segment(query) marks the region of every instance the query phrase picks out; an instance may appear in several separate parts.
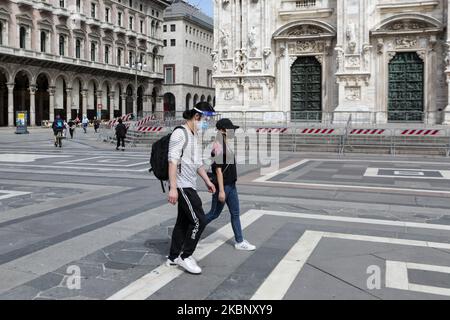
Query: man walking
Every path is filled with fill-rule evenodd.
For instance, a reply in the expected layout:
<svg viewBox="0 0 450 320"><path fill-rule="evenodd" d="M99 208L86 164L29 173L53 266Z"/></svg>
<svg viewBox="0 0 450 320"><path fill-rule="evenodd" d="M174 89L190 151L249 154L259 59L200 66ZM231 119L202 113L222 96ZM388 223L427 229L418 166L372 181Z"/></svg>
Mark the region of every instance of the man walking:
<svg viewBox="0 0 450 320"><path fill-rule="evenodd" d="M123 123L122 119L120 119L119 118L118 123L115 129L116 134L117 144L116 150L119 150L120 145L122 145L122 151L125 151L125 141L127 130L127 128Z"/></svg>
<svg viewBox="0 0 450 320"><path fill-rule="evenodd" d="M182 128L177 128L172 134L170 138L168 159L169 161L169 174L170 190L168 200L174 206L178 201L178 214L176 223L173 231L170 252L166 265L178 265L190 273L195 274L200 274L202 270L192 256L195 250L206 224L206 220L201 201L196 189L197 174L203 179L210 193L215 193L215 187L211 182L205 170L202 165L201 152L198 142L198 131L206 128L206 122L201 118L215 110L207 102L201 102L194 107L194 109L185 111L183 117L186 121Z"/></svg>

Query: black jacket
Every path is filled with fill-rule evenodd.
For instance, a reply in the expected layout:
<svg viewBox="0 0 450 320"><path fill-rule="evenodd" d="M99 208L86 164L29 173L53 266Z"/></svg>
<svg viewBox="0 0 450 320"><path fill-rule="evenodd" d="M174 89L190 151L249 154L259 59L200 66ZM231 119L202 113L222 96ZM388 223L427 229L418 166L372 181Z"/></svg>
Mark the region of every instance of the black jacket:
<svg viewBox="0 0 450 320"><path fill-rule="evenodd" d="M126 126L122 123L120 123L116 126L115 131L116 129L116 135L119 137L126 137L127 130Z"/></svg>

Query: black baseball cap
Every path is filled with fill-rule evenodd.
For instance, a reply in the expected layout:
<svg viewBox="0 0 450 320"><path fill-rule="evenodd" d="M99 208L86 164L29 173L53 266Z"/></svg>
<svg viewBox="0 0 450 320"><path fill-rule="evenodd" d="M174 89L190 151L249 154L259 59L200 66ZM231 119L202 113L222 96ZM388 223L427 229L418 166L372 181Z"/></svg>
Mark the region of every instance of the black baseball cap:
<svg viewBox="0 0 450 320"><path fill-rule="evenodd" d="M229 129L235 130L240 128L239 126L235 126L230 119L226 118L224 118L220 120L216 123L216 128L220 130L231 130Z"/></svg>

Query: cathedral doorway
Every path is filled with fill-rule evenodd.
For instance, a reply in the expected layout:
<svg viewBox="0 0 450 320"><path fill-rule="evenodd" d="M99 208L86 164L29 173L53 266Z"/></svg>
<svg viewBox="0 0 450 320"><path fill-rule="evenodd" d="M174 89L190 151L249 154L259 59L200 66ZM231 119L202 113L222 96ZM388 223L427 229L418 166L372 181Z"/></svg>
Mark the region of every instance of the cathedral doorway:
<svg viewBox="0 0 450 320"><path fill-rule="evenodd" d="M291 68L291 120L296 121L316 121L320 122L322 119L322 67L319 61L313 56L300 56L294 63Z"/></svg>
<svg viewBox="0 0 450 320"><path fill-rule="evenodd" d="M424 63L416 52L401 52L396 54L389 64L389 83L388 106L388 121L391 122L424 122Z"/></svg>

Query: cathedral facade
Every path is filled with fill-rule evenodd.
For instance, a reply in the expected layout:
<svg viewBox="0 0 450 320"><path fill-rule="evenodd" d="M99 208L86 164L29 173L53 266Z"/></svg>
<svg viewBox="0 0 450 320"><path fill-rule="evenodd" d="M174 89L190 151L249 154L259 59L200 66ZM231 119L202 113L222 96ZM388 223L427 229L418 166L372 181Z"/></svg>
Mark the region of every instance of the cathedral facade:
<svg viewBox="0 0 450 320"><path fill-rule="evenodd" d="M322 121L345 122L351 113L355 122L359 119L373 123L408 122L438 124L450 122L449 91L450 70L449 65L449 0L215 0L215 48L213 55L217 102L216 109L220 111L244 111L256 114L263 112L293 121Z"/></svg>

